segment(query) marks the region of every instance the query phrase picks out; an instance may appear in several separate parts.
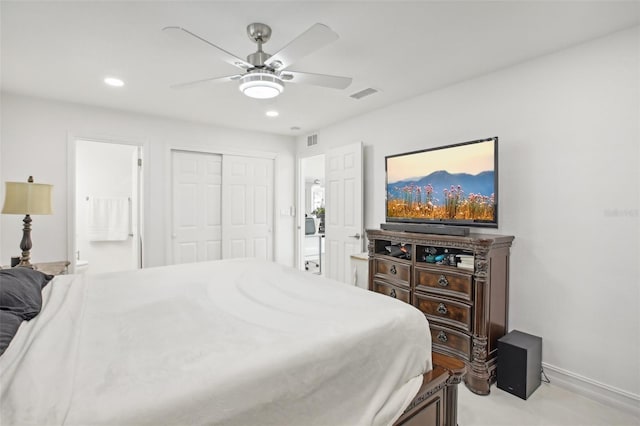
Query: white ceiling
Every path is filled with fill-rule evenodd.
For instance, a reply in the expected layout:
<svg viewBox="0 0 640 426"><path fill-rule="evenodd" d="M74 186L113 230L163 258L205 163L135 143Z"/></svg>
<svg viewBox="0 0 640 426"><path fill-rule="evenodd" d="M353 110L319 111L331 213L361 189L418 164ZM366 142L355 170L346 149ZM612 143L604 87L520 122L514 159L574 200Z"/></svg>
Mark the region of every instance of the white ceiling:
<svg viewBox="0 0 640 426"><path fill-rule="evenodd" d="M231 127L288 135L307 134L332 123L591 39L639 24L640 2L580 1L499 1L329 2L292 1L278 2L151 1L117 2L1 1L1 84L4 91L140 112ZM353 77L353 84L344 91L287 83L284 93L276 99L259 101L245 97L238 90L236 82L206 85L190 89L174 90L169 85L203 78L236 74L239 70L217 58L215 50L202 43L186 43L161 31L164 26L182 26L240 57L255 51L255 44L246 37L246 26L253 22L264 22L273 28L272 38L264 47L267 52L274 53L316 22L325 23L340 35L340 39L295 63L291 68L296 70ZM101 80L108 75L120 76L127 84L121 89L108 88ZM369 86L378 89L380 93L358 100L348 96ZM281 112L278 118L268 118L263 114L270 107Z"/></svg>

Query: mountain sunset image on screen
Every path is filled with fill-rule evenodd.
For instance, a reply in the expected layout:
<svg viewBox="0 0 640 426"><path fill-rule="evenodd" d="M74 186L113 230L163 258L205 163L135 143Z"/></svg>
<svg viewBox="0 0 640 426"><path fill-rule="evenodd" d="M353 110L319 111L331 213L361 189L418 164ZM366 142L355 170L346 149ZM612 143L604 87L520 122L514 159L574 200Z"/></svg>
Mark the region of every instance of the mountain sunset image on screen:
<svg viewBox="0 0 640 426"><path fill-rule="evenodd" d="M448 224L462 224L477 223L496 224L497 187L497 138L470 142L386 157L387 182L386 187L386 215L388 221L433 222Z"/></svg>

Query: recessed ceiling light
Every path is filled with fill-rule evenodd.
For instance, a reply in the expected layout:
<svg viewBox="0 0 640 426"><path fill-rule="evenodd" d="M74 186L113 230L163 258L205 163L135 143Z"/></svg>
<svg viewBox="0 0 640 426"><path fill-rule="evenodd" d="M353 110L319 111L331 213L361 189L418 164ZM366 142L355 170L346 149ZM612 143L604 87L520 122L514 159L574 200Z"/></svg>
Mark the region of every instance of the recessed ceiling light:
<svg viewBox="0 0 640 426"><path fill-rule="evenodd" d="M107 77L104 79L104 83L110 86L116 87L120 87L124 86L124 82L120 79L113 77Z"/></svg>
<svg viewBox="0 0 640 426"><path fill-rule="evenodd" d="M270 110L265 113L268 117L275 117L279 116L279 112L275 110Z"/></svg>

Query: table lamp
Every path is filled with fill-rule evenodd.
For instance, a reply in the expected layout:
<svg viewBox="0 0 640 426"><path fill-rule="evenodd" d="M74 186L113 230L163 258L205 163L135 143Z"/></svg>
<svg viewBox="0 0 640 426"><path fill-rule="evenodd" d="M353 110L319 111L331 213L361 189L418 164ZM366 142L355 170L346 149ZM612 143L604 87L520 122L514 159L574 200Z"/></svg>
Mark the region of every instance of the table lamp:
<svg viewBox="0 0 640 426"><path fill-rule="evenodd" d="M27 182L5 182L5 199L2 214L25 214L24 220L23 235L20 245L22 252L20 262L17 266L33 268L30 262L30 249L32 248L31 233L31 215L48 215L52 214L51 202L52 194L52 185L35 183L30 175Z"/></svg>

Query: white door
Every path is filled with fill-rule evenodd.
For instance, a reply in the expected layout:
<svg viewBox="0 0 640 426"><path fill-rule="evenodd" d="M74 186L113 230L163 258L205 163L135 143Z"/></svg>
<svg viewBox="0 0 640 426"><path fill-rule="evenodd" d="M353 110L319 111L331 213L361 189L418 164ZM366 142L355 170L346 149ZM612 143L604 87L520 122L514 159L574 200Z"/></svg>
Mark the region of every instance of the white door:
<svg viewBox="0 0 640 426"><path fill-rule="evenodd" d="M223 231L223 258L251 257L272 260L273 256L273 197L274 163L273 159L228 155L223 155L222 197L223 211L222 215Z"/></svg>
<svg viewBox="0 0 640 426"><path fill-rule="evenodd" d="M172 235L173 253L173 263L182 263L221 259L221 243L222 239L221 208L222 157L219 155L195 152L172 151L172 161L173 231Z"/></svg>
<svg viewBox="0 0 640 426"><path fill-rule="evenodd" d="M325 204L326 208L325 217L325 262L323 266L326 276L346 283L350 283L350 254L361 253L363 249L363 179L362 156L362 143L357 143L329 150L325 158Z"/></svg>

